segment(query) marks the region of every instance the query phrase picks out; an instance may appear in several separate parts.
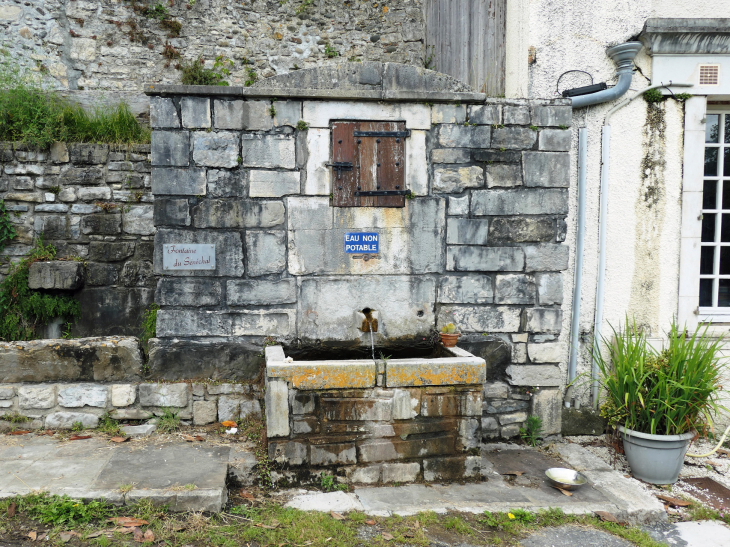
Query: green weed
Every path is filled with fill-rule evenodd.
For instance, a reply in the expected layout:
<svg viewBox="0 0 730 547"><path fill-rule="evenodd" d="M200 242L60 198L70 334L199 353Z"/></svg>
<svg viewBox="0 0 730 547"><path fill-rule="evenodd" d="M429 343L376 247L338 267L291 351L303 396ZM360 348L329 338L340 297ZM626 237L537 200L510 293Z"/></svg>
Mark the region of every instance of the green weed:
<svg viewBox="0 0 730 547"><path fill-rule="evenodd" d="M531 415L527 419L523 427L519 428L519 433L524 443L534 447L537 445L539 440L542 435L542 420L539 416Z"/></svg>
<svg viewBox="0 0 730 547"><path fill-rule="evenodd" d="M658 103L664 101L665 99L664 95L657 89L651 89L644 92L643 97L646 102L650 104L654 103Z"/></svg>
<svg viewBox="0 0 730 547"><path fill-rule="evenodd" d="M87 503L66 496L50 495L46 493L39 493L15 498L14 500L19 510L27 513L30 517L43 523L66 528L72 528L78 525L87 524L93 521L105 519L116 512L115 508L104 501L95 500Z"/></svg>
<svg viewBox="0 0 730 547"><path fill-rule="evenodd" d="M300 120L297 122L296 129L300 131L304 131L308 129L309 125L308 123L303 120Z"/></svg>
<svg viewBox="0 0 730 547"><path fill-rule="evenodd" d="M335 479L333 475L324 473L320 477L320 486L322 490L326 492L337 491L347 491L347 485L343 484L338 484Z"/></svg>
<svg viewBox="0 0 730 547"><path fill-rule="evenodd" d="M169 408L164 408L162 416L158 418L157 429L160 433L171 433L178 430L180 427L180 419L177 412Z"/></svg>
<svg viewBox="0 0 730 547"><path fill-rule="evenodd" d="M213 69L208 69L204 68L204 61L201 56L196 60L181 63L179 69L182 73L181 83L184 85L199 85L228 86L229 84L224 78L230 74L229 66L232 67L232 61L226 59L222 56L216 57L216 62Z"/></svg>
<svg viewBox="0 0 730 547"><path fill-rule="evenodd" d="M149 339L156 337L156 325L157 313L160 308L159 304L153 303L145 310L142 321L141 332L139 340L145 354L148 355L149 349Z"/></svg>
<svg viewBox="0 0 730 547"><path fill-rule="evenodd" d="M2 251L9 241L15 238L17 234L4 204L4 200L0 199L0 251Z"/></svg>
<svg viewBox="0 0 730 547"><path fill-rule="evenodd" d="M55 248L51 245L46 245L39 237L29 253L17 265L11 265L8 276L0 283L0 339L8 341L13 340L29 340L35 337L37 328L58 317L69 319L77 319L80 315L80 306L78 301L68 296L45 294L39 291L31 290L28 285L28 278L30 266L35 262L53 260L56 253Z"/></svg>
<svg viewBox="0 0 730 547"><path fill-rule="evenodd" d="M82 422L78 421L76 421L72 423L71 431L76 433L80 432L84 430L84 426Z"/></svg>
<svg viewBox="0 0 730 547"><path fill-rule="evenodd" d="M11 423L18 424L32 421L32 419L20 414L16 411L4 414L5 415L0 416L0 420L7 421Z"/></svg>
<svg viewBox="0 0 730 547"><path fill-rule="evenodd" d="M101 416L97 428L98 430L104 433L112 436L116 436L121 434L121 429L119 423L115 420L106 412L105 414Z"/></svg>
<svg viewBox="0 0 730 547"><path fill-rule="evenodd" d="M115 106L98 106L90 114L78 104L74 104L51 93L46 93L37 77L31 75L14 64L7 54L0 54L0 140L23 142L37 148L47 148L55 141L72 142L140 143L150 143L150 129L140 125L126 103L120 103Z"/></svg>

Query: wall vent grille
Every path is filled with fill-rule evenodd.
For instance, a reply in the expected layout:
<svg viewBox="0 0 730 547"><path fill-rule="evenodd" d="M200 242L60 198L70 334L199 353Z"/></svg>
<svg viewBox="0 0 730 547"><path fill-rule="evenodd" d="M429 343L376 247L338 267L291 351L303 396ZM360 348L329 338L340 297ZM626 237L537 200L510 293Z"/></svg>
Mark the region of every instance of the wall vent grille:
<svg viewBox="0 0 730 547"><path fill-rule="evenodd" d="M704 64L700 66L699 81L699 86L714 85L719 85L719 65L710 65Z"/></svg>

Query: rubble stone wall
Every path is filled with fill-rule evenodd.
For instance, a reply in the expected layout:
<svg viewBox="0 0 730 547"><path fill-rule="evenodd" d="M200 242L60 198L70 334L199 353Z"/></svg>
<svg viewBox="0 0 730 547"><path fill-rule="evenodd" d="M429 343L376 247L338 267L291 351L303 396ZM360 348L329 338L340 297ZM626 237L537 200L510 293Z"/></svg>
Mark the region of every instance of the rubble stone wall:
<svg viewBox="0 0 730 547"><path fill-rule="evenodd" d="M7 275L10 265L28 253L35 239L41 236L56 248L58 259L76 260L75 264L60 261L49 263L41 273L37 264L29 279L32 288L67 291L81 302L81 317L70 332L74 336L139 335L142 315L153 299L157 280L152 267L153 241L154 235L152 195L150 189L149 145L113 146L102 144L57 143L48 150L35 150L19 143L0 143L0 197L3 201L18 235L0 253L0 279ZM54 324L40 337L57 338L61 336L61 324Z"/></svg>
<svg viewBox="0 0 730 547"><path fill-rule="evenodd" d="M218 55L234 61L228 81L233 85L243 85L252 78L251 69L259 79L314 66L328 60L395 62L423 66L425 26L420 0L401 0L391 3L376 3L361 1L318 0L314 2L269 0L234 2L227 0L182 0L172 3L149 0L6 0L0 8L0 46L27 68L43 74L51 85L59 89L141 91L145 83L180 83L181 73L174 67L181 62L203 58L210 69ZM141 9L157 4L163 7L169 20L180 23L179 36L152 14L148 17Z"/></svg>

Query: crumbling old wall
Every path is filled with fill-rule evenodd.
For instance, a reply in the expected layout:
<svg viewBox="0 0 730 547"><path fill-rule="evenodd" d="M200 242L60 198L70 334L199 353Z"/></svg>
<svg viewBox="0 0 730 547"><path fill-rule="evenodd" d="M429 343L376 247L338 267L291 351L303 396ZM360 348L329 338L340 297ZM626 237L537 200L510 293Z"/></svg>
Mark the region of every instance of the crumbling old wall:
<svg viewBox="0 0 730 547"><path fill-rule="evenodd" d="M180 73L174 66L182 61L202 57L209 69L217 56L222 55L234 62L229 79L230 85L244 85L252 68L259 79L314 66L337 56L337 60L396 62L423 66L425 28L420 0L398 0L390 2L323 0L278 0L237 2L228 0L183 0L158 2L149 0L6 0L0 6L0 46L22 65L45 74L50 85L60 89L140 91L145 83L180 83ZM145 16L140 9L157 3L168 12L168 19L181 23L179 36L171 36L171 30L162 26L159 19ZM166 46L170 58L163 56Z"/></svg>
<svg viewBox="0 0 730 547"><path fill-rule="evenodd" d="M114 146L97 144L73 144L57 143L48 151L33 150L19 143L0 143L0 197L3 201L18 235L0 253L0 280L6 275L12 262L16 262L29 252L35 238L41 236L57 250L57 258L68 258L71 262L54 262L43 271L31 270L30 287L64 291L75 296L81 302L81 317L72 330L73 336L87 336L116 334L139 335L142 315L153 299L157 281L152 268L153 237L154 233L152 196L150 190L149 145ZM61 330L57 324L55 329L38 333L40 337L59 338Z"/></svg>

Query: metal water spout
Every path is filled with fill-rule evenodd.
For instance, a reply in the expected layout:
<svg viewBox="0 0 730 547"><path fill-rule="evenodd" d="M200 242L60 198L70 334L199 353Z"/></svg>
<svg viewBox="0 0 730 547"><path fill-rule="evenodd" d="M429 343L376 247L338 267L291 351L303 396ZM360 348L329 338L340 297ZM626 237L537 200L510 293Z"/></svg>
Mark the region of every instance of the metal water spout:
<svg viewBox="0 0 730 547"><path fill-rule="evenodd" d="M369 332L373 333L378 332L378 318L373 314L376 314L375 310L368 307L365 308L360 311L364 316L360 329L363 332Z"/></svg>

